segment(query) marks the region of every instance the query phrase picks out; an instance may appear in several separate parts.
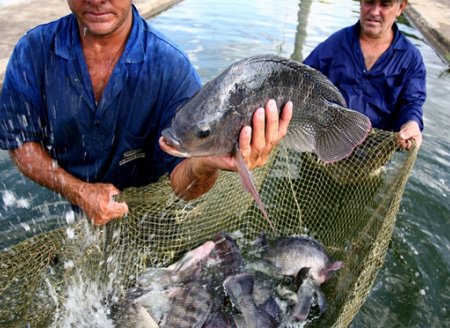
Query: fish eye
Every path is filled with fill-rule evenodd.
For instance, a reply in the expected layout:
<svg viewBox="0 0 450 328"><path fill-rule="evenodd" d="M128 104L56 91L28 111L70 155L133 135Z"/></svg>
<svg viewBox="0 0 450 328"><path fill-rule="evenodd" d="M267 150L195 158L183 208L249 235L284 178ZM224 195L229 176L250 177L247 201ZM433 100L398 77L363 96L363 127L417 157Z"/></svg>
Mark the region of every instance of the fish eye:
<svg viewBox="0 0 450 328"><path fill-rule="evenodd" d="M202 138L202 139L208 137L210 134L210 128L208 124L204 122L200 122L197 127L199 127L198 128L196 132L197 137Z"/></svg>

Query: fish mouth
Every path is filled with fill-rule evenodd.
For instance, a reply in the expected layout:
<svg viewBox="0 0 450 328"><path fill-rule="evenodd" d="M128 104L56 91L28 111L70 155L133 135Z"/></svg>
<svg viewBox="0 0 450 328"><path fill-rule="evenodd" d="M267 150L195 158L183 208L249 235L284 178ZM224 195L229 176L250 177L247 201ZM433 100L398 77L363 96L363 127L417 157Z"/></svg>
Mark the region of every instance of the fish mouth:
<svg viewBox="0 0 450 328"><path fill-rule="evenodd" d="M167 130L162 131L162 135L159 141L160 146L162 150L173 156L178 157L190 157L190 153L188 151L184 150L181 144L177 139L170 131L170 130L165 129Z"/></svg>

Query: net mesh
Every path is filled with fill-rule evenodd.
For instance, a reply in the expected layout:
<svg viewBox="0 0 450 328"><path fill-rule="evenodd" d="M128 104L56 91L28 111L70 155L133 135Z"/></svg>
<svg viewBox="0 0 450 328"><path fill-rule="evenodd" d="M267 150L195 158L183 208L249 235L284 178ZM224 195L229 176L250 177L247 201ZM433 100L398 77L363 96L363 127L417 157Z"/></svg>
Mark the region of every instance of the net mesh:
<svg viewBox="0 0 450 328"><path fill-rule="evenodd" d="M237 231L247 240L252 240L264 231L270 237L293 235L308 235L317 239L324 245L332 259L344 261L344 266L335 277L322 286L329 304L325 313L317 320L310 322L308 326L347 327L365 301L384 259L392 233L403 190L416 159L417 149L398 152L395 133L373 129L366 140L348 158L332 164L322 164L315 155L294 152L279 145L266 166L253 171L262 198L276 230L272 230L248 194L243 191L236 173L222 172L212 190L198 199L188 202L176 198L172 193L168 178L164 177L157 183L141 188L129 188L122 193L119 200L128 202L129 214L125 219L115 221L102 228L96 228L81 220L69 226L33 237L9 248L0 253L0 327L22 327L29 322L34 327L57 326L66 311L67 302L74 293L73 286L87 280L96 282L96 292L101 294L99 301L105 304L116 304L146 267L167 266L187 251L212 238L220 231L233 232Z"/></svg>

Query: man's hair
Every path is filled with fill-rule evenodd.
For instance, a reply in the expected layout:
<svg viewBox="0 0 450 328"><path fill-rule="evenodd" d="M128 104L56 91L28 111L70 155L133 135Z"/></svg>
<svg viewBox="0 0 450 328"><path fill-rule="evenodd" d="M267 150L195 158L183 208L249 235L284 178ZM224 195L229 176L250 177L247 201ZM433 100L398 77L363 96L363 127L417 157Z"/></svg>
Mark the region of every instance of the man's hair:
<svg viewBox="0 0 450 328"><path fill-rule="evenodd" d="M392 2L396 2L401 3L404 1L406 5L408 2L408 0L392 0ZM360 0L361 3L363 0Z"/></svg>

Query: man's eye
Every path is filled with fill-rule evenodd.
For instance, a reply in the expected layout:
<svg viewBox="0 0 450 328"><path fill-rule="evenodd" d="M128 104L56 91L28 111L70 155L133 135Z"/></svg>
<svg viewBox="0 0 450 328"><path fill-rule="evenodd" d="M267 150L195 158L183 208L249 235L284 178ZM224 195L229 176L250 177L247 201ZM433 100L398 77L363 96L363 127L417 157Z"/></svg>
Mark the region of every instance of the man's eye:
<svg viewBox="0 0 450 328"><path fill-rule="evenodd" d="M392 6L393 2L392 4L392 1L381 1L381 6L386 7L388 7Z"/></svg>

